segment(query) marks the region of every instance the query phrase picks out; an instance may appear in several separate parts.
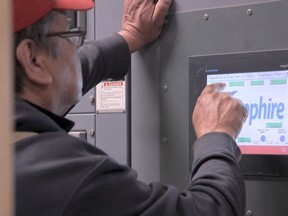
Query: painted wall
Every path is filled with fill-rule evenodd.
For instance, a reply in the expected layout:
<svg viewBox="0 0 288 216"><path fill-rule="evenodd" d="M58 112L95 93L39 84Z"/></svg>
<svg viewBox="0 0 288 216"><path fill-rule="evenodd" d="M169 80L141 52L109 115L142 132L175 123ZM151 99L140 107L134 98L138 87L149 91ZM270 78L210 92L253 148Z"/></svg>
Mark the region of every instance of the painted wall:
<svg viewBox="0 0 288 216"><path fill-rule="evenodd" d="M0 215L7 216L12 216L14 212L13 209L13 161L13 145L11 144L12 116L12 94L13 90L12 85L12 63L11 59L12 55L11 33L12 35L11 22L11 18L10 1L8 0L2 0L0 3L0 27L2 31L0 37L1 44L0 55L0 78L1 82L0 89L0 102L1 100L0 117L1 121L0 128L0 171L1 169L0 178Z"/></svg>

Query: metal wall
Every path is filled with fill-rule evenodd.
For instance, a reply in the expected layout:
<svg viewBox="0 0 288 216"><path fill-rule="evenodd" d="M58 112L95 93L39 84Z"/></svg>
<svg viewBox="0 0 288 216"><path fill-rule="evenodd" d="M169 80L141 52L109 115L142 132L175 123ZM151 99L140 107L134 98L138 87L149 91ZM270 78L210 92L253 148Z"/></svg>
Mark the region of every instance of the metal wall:
<svg viewBox="0 0 288 216"><path fill-rule="evenodd" d="M188 57L194 55L200 55L226 53L281 49L287 48L288 44L288 40L287 36L288 30L287 26L288 18L287 13L288 5L288 1L273 1L262 3L258 1L237 1L237 5L230 1L219 5L213 5L210 9L208 1L206 1L207 5L200 6L201 10L193 8L193 11L186 10L182 12L177 12L170 15L168 25L159 43L160 99L160 139L162 139L162 144L160 144L160 180L169 183L175 184L181 187L185 187L189 176L188 172L189 144L189 113L193 110L189 110L187 103L189 96L189 68ZM264 178L257 177L253 178L246 178L247 196L247 215L267 216L274 215L281 216L287 215L288 209L288 179L284 178Z"/></svg>
<svg viewBox="0 0 288 216"><path fill-rule="evenodd" d="M88 142L98 147L106 152L111 156L121 163L128 164L130 163L130 153L129 155L130 148L127 133L131 130L126 130L129 125L127 122L128 115L127 114L128 106L126 112L104 113L98 113L96 109L97 106L96 87L87 93L80 102L70 112L67 117L77 123L73 129L73 135L77 135L85 133ZM78 14L78 25L88 28L87 29L87 39L99 39L119 31L121 28L121 20L123 8L123 1L110 1L100 0L96 2L96 7L85 14ZM86 20L86 26L82 26L84 25L82 20Z"/></svg>
<svg viewBox="0 0 288 216"><path fill-rule="evenodd" d="M136 53L132 57L131 73L126 79L128 85L127 92L128 101L126 113L104 114L98 114L94 110L90 112L76 111L76 115L92 114L94 120L95 138L96 145L121 162L131 164L133 168L137 170L140 179L146 182L159 181L176 185L181 189L185 188L189 178L189 119L189 98L189 56L199 55L281 49L288 48L288 1L252 0L174 0L167 23L159 40ZM287 215L288 209L288 179L284 178L246 178L247 196L247 215L260 216ZM120 30L123 5L124 0L96 0L96 11L88 13L88 29L95 29L95 38L101 38ZM95 96L95 90L91 94Z"/></svg>

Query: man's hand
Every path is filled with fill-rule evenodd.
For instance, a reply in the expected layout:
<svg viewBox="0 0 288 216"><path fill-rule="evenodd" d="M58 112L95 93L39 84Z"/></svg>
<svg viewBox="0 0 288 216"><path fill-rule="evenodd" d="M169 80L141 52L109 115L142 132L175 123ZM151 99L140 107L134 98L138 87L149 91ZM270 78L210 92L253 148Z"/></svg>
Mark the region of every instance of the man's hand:
<svg viewBox="0 0 288 216"><path fill-rule="evenodd" d="M160 0L155 4L153 0L125 0L124 7L124 12L122 22L122 29L118 34L122 35L127 42L131 53L135 52L143 46L151 42L152 42L158 38L165 22L165 17L167 16L172 0Z"/></svg>
<svg viewBox="0 0 288 216"><path fill-rule="evenodd" d="M220 92L226 85L219 83L206 86L197 101L194 111L193 115L192 120L197 138L201 137L205 134L212 132L223 132L228 134L235 140L239 134L245 121L247 117L247 111L243 104L240 100L233 97L230 93L226 92Z"/></svg>

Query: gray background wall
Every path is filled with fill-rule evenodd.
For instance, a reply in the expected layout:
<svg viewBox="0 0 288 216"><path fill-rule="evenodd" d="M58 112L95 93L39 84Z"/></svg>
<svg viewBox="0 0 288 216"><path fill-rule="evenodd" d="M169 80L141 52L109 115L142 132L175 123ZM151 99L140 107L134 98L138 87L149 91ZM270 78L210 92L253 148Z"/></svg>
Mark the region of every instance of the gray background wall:
<svg viewBox="0 0 288 216"><path fill-rule="evenodd" d="M288 1L247 0L174 0L168 20L163 32L158 41L145 47L132 56L131 74L126 78L128 84L127 93L130 100L127 104L128 112L115 114L96 114L95 109L90 114L95 117L95 144L120 162L131 164L138 172L140 179L145 182L160 181L178 186L180 189L184 189L189 179L189 120L189 86L189 56L224 53L280 49L288 48ZM266 216L274 215L281 216L287 215L288 209L288 180L284 178L262 178L246 178L247 196L247 215ZM96 10L88 13L88 29L92 30L96 38L101 38L120 30L123 5L124 0L96 0ZM80 116L86 112L77 111ZM208 20L204 18L205 14L209 16ZM252 14L246 13L252 10Z"/></svg>

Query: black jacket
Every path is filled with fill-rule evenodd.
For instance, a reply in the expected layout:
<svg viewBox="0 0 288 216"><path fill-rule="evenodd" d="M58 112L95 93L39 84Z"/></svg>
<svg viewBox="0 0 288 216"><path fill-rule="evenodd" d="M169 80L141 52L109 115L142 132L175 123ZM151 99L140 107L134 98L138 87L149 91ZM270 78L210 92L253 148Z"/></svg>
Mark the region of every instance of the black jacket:
<svg viewBox="0 0 288 216"><path fill-rule="evenodd" d="M137 173L127 166L119 164L99 149L77 138L71 136L67 133L73 126L72 122L35 106L24 100L17 98L15 102L16 108L15 122L17 131L34 131L40 134L20 140L16 144L15 168L16 172L16 215L23 216L56 216L60 215L87 216L126 216L130 215L155 216L175 216L179 215L200 216L244 216L245 196L244 185L237 160L240 154L239 149L235 143L227 134L215 133L208 134L197 140L194 145L194 158L192 166L192 177L186 191L179 191L176 187L155 182L148 185L137 180ZM112 71L119 71L115 76L121 76L126 73L129 67L130 57L128 48L121 36L113 35L108 43L112 47L104 47L101 43L89 42L80 52L81 60L83 64L84 92L103 78L112 75Z"/></svg>

